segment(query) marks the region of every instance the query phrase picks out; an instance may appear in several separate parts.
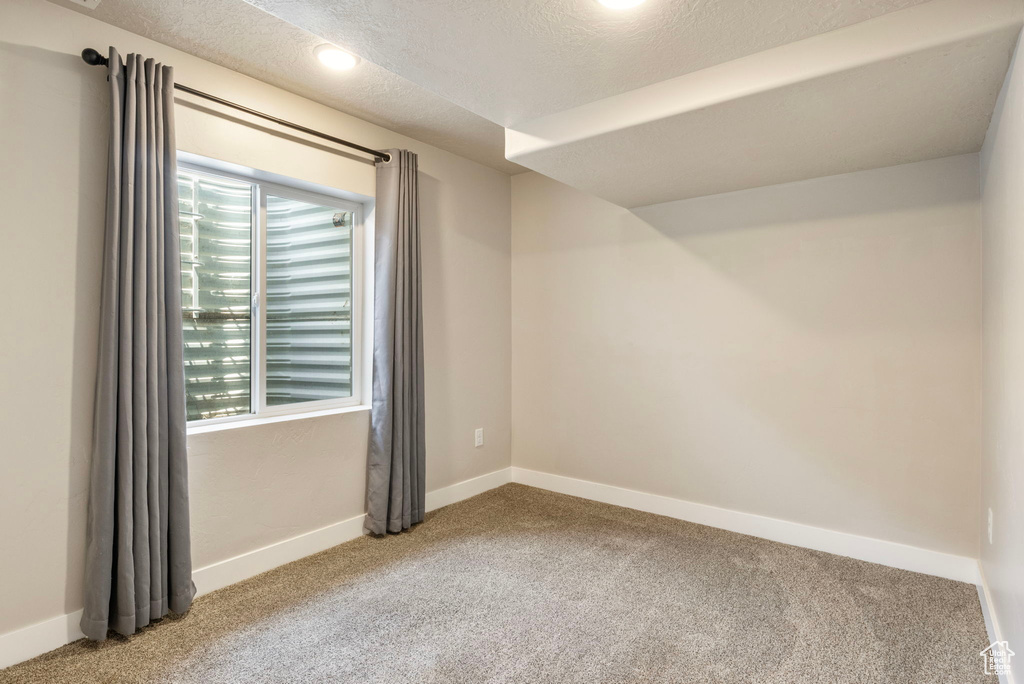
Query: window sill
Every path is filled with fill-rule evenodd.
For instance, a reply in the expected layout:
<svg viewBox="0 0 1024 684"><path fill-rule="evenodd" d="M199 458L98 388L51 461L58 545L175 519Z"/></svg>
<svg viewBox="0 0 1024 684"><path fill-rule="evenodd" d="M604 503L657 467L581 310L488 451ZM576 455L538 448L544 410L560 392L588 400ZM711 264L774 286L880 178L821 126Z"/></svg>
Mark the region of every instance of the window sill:
<svg viewBox="0 0 1024 684"><path fill-rule="evenodd" d="M195 435L277 423L343 414L366 412L370 411L371 407L367 405L352 406L269 416L246 416L231 420L209 424L196 424L187 426L187 436Z"/></svg>

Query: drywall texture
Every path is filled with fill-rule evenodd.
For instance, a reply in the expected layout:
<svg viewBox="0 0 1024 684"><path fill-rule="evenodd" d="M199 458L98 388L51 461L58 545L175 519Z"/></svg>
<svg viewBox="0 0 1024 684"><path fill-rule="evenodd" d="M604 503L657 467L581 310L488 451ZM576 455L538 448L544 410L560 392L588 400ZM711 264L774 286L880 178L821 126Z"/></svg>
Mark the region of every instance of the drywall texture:
<svg viewBox="0 0 1024 684"><path fill-rule="evenodd" d="M326 70L318 60L312 58L314 49L326 40L283 21L242 0L202 0L200 12L197 3L179 0L105 0L91 10L72 0L50 0L58 4L244 74L328 106L509 173L521 172L522 168L504 159L504 131L499 125L471 113L417 85L364 59L351 72L339 73Z"/></svg>
<svg viewBox="0 0 1024 684"><path fill-rule="evenodd" d="M344 45L375 63L505 127L704 68L920 4L922 0L742 0L699 2L652 2L632 10L614 11L592 0L561 0L553 3L534 0L374 0L246 0L252 4L339 45ZM420 27L418 32L395 31L395 25Z"/></svg>
<svg viewBox="0 0 1024 684"><path fill-rule="evenodd" d="M506 131L506 156L530 169L627 208L976 152L982 143L1024 14L1024 4L1016 0L936 0L823 34L521 124Z"/></svg>
<svg viewBox="0 0 1024 684"><path fill-rule="evenodd" d="M971 557L977 553L977 465L980 448L980 222L976 154L654 206L640 216L531 172L513 177L513 463L518 466Z"/></svg>
<svg viewBox="0 0 1024 684"><path fill-rule="evenodd" d="M981 478L981 567L989 588L999 632L1019 654L1013 663L1017 682L1024 676L1021 657L1024 640L1024 457L1024 338L1024 60L1019 48L1009 71L981 155L981 181L984 230L984 313L983 317L985 437ZM993 516L992 537L990 542L987 520L990 510Z"/></svg>
<svg viewBox="0 0 1024 684"><path fill-rule="evenodd" d="M10 295L2 319L0 434L4 435L0 474L0 544L6 560L0 566L0 634L79 609L96 347L107 139L107 89L103 70L84 65L77 53L84 47L117 46L122 53L137 51L174 65L178 81L377 148L404 147L419 153L420 174L427 409L428 491L510 465L510 185L509 176L40 0L5 0L0 6L0 147L4 152L0 180L5 261L0 286ZM189 438L195 563L199 567L362 513L367 415L366 411L203 434ZM370 196L374 194L374 169L367 159L338 154L180 102L176 110L180 149ZM486 428L486 446L473 449L473 428Z"/></svg>

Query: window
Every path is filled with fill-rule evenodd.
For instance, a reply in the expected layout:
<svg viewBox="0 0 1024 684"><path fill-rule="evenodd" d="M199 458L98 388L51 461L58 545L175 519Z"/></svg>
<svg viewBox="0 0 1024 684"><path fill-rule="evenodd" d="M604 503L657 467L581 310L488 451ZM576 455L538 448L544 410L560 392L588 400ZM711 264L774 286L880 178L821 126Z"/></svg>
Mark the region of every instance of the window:
<svg viewBox="0 0 1024 684"><path fill-rule="evenodd" d="M220 419L256 414L278 414L359 404L361 396L361 290L362 204L337 197L180 162L178 176L182 282L182 305L187 413L189 421Z"/></svg>

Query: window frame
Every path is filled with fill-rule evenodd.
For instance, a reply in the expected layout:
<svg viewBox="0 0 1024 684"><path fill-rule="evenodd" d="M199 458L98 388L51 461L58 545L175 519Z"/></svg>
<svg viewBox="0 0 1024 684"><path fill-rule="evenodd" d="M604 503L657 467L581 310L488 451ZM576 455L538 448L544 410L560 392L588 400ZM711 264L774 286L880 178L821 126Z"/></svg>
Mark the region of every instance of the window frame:
<svg viewBox="0 0 1024 684"><path fill-rule="evenodd" d="M195 173L248 184L252 187L250 278L250 412L236 415L187 421L188 429L232 423L240 423L262 419L359 407L364 405L365 345L364 326L366 255L366 204L351 198L352 193L320 186L307 190L308 183L275 175L273 180L266 179L273 174L246 169L234 170L232 164L204 159L178 151L178 168ZM351 273L350 370L351 396L272 406L267 406L266 387L266 359L265 346L267 317L264 302L266 289L267 201L268 195L326 206L353 213L350 262Z"/></svg>

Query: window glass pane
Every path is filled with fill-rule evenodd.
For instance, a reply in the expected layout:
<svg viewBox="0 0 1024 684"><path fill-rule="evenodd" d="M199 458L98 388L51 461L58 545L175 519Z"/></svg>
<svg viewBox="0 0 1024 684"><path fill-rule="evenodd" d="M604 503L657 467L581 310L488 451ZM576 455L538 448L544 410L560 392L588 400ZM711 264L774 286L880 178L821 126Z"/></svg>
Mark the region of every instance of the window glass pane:
<svg viewBox="0 0 1024 684"><path fill-rule="evenodd" d="M178 175L185 375L188 420L196 420L250 413L250 303L251 283L252 186L246 183L198 174L182 169Z"/></svg>
<svg viewBox="0 0 1024 684"><path fill-rule="evenodd" d="M351 325L352 285L351 259L353 214L336 208L268 195L266 237L266 403L270 406L352 396L352 333Z"/></svg>

